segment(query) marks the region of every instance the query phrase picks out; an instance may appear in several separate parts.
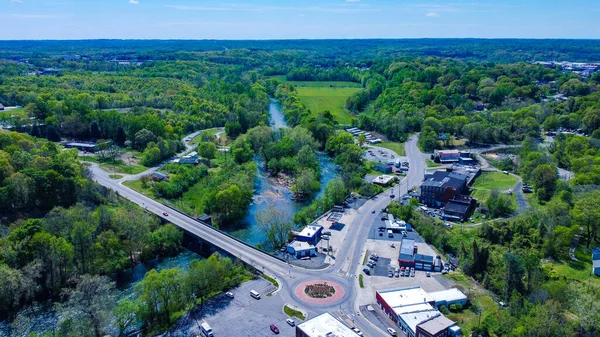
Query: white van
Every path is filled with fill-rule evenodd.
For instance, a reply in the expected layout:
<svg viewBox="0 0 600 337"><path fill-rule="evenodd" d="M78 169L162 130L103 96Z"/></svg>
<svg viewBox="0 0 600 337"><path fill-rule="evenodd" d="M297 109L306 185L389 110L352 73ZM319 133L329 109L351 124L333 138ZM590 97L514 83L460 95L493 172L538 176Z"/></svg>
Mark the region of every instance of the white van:
<svg viewBox="0 0 600 337"><path fill-rule="evenodd" d="M389 238L393 238L394 237L393 232L392 230L389 230L387 231L388 235Z"/></svg>
<svg viewBox="0 0 600 337"><path fill-rule="evenodd" d="M250 293L250 294L253 298L257 299L257 300L261 298L260 294L256 291L255 290L251 290Z"/></svg>
<svg viewBox="0 0 600 337"><path fill-rule="evenodd" d="M209 324L205 322L202 322L200 326L203 333L206 337L214 337L212 330Z"/></svg>

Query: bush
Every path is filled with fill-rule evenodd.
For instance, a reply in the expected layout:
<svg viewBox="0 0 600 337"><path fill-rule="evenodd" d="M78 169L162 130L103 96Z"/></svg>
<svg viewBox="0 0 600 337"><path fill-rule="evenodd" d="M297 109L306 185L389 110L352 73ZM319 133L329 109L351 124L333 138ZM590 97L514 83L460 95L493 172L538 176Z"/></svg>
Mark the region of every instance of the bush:
<svg viewBox="0 0 600 337"><path fill-rule="evenodd" d="M447 306L443 305L440 305L438 309L441 313L446 315L450 313Z"/></svg>
<svg viewBox="0 0 600 337"><path fill-rule="evenodd" d="M459 312L463 310L463 308L462 304L458 303L452 303L454 304L450 304L449 309L452 312Z"/></svg>

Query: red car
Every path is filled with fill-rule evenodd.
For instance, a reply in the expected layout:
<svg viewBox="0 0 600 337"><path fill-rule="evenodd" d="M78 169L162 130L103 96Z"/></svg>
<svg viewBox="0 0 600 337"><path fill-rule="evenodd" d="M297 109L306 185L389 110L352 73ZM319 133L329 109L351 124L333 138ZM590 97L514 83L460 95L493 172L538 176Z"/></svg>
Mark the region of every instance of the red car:
<svg viewBox="0 0 600 337"><path fill-rule="evenodd" d="M168 213L166 212L161 213L165 216L168 216Z"/></svg>
<svg viewBox="0 0 600 337"><path fill-rule="evenodd" d="M270 327L271 331L276 334L279 334L279 329L273 324L271 324Z"/></svg>

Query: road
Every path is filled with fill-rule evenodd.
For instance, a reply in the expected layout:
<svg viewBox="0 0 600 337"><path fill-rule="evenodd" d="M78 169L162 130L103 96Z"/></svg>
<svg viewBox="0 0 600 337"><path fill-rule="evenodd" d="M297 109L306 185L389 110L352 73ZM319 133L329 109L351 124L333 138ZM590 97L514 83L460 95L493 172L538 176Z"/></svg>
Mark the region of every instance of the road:
<svg viewBox="0 0 600 337"><path fill-rule="evenodd" d="M90 167L96 182L115 191L121 196L163 219L235 256L250 265L277 279L280 286L278 294L284 302L304 308L312 314L318 314L327 311L341 318L346 317L362 329L366 336L378 336L387 334L360 316L359 305L359 297L365 294L359 294L358 276L361 270L363 251L373 219L373 211L377 213L389 204L391 189L368 201L359 208L352 224L354 234L339 252L335 264L323 270L310 270L291 265L211 227L203 224L187 215L172 209L123 185L124 181L138 178L160 168L155 167L136 175L130 175L118 180L113 179L96 164L92 163ZM346 295L339 301L330 305L313 305L302 302L295 297L294 290L300 283L316 279L337 282L345 289ZM427 157L416 147L418 136L413 136L405 144L410 170L401 183L411 189L420 184L424 176L426 166L424 158ZM192 149L191 145L186 144L186 150L178 155L182 155ZM372 294L366 294L371 297L369 302L373 302ZM197 136L201 131L188 136Z"/></svg>

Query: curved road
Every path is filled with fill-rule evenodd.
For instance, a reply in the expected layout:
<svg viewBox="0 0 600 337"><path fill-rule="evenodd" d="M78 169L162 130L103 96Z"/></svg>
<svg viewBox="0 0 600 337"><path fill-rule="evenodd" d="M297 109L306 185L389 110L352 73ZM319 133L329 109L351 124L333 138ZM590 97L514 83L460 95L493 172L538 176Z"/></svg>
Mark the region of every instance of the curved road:
<svg viewBox="0 0 600 337"><path fill-rule="evenodd" d="M309 270L291 265L211 227L203 224L185 214L174 210L123 185L122 181L135 179L158 169L158 166L137 175L127 176L119 180L114 180L96 164L91 164L90 168L94 175L96 182L115 191L121 196L140 206L186 231L199 237L271 276L276 278L282 290L278 292L284 303L289 303L314 313L330 312L336 316L349 315L367 336L378 336L387 334L361 317L358 308L361 297L370 296L369 301L373 302L373 294L365 294L363 289L359 288L357 275L361 272L364 248L372 223L373 211L377 212L388 205L390 201L388 190L373 198L359 208L352 224L354 235L349 236L343 249L339 251L335 264L323 270ZM294 290L300 283L316 279L334 281L345 288L345 296L336 303L313 305L302 302L295 296ZM410 189L420 184L424 176L426 166L424 156L416 145L418 134L407 141L405 147L411 169L400 185ZM193 147L186 143L186 153ZM167 211L168 217L162 213ZM201 131L191 135L198 135Z"/></svg>

